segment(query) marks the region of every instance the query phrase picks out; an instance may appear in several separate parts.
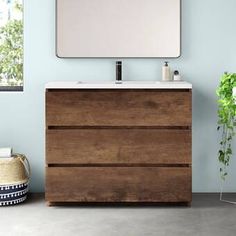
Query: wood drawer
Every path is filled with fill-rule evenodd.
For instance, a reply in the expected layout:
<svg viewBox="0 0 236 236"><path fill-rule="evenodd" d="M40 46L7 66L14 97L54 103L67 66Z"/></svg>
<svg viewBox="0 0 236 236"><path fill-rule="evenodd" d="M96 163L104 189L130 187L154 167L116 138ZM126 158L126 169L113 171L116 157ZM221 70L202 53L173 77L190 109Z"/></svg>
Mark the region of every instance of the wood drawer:
<svg viewBox="0 0 236 236"><path fill-rule="evenodd" d="M47 164L151 164L191 164L191 130L141 129L77 129L47 130L46 157Z"/></svg>
<svg viewBox="0 0 236 236"><path fill-rule="evenodd" d="M46 92L46 118L47 126L191 126L191 90L137 90L53 90Z"/></svg>
<svg viewBox="0 0 236 236"><path fill-rule="evenodd" d="M185 167L174 168L158 167L50 167L46 169L46 201L53 202L191 202L191 168Z"/></svg>

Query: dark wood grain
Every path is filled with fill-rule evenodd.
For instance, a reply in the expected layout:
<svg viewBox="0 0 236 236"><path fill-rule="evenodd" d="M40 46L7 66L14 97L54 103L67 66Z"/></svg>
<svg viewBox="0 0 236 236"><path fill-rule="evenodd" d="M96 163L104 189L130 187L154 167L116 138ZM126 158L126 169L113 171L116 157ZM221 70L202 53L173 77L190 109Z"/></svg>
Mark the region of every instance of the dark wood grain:
<svg viewBox="0 0 236 236"><path fill-rule="evenodd" d="M166 202L191 202L191 95L191 90L129 90L53 90L46 91L46 199L50 204L62 202Z"/></svg>
<svg viewBox="0 0 236 236"><path fill-rule="evenodd" d="M46 169L46 201L51 202L191 202L191 168L175 168L153 167L103 167L73 167L69 168L57 167Z"/></svg>
<svg viewBox="0 0 236 236"><path fill-rule="evenodd" d="M47 126L191 126L191 91L171 90L119 90L95 90L89 91L85 90L61 91L59 90L46 92L46 122Z"/></svg>
<svg viewBox="0 0 236 236"><path fill-rule="evenodd" d="M109 163L116 164L191 164L191 130L176 130L154 129L68 129L58 130L47 130L46 149L47 158L46 160L47 164L111 164Z"/></svg>

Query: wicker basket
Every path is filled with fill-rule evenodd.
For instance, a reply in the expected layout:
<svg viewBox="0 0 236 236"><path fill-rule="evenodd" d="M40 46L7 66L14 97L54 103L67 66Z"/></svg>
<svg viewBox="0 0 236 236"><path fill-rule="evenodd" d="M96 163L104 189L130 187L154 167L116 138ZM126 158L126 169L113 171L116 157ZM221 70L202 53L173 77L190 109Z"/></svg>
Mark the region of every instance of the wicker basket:
<svg viewBox="0 0 236 236"><path fill-rule="evenodd" d="M29 163L27 159L24 155L20 154L15 154L10 158L0 158L0 206L13 205L22 202L26 199L27 195L29 182L30 172L30 167Z"/></svg>

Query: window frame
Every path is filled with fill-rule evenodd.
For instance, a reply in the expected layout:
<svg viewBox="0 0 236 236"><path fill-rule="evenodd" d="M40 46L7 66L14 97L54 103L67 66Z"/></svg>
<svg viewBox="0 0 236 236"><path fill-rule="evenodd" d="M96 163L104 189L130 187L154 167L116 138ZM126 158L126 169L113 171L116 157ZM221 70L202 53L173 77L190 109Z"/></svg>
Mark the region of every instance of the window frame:
<svg viewBox="0 0 236 236"><path fill-rule="evenodd" d="M23 90L23 86L0 86L0 92L22 92Z"/></svg>

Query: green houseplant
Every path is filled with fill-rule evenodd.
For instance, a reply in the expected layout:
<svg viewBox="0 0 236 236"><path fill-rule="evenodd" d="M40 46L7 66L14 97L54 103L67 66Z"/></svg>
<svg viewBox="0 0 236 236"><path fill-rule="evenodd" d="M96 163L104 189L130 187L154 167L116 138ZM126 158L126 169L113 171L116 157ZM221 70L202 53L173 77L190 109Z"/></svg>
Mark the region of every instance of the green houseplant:
<svg viewBox="0 0 236 236"><path fill-rule="evenodd" d="M219 86L217 90L218 100L218 129L221 133L220 148L218 154L218 159L221 165L220 170L221 177L224 181L228 173L227 172L227 167L229 166L232 153L232 140L235 134L235 127L236 123L235 119L236 115L236 98L233 93L233 88L236 87L236 73L225 73L221 78Z"/></svg>
<svg viewBox="0 0 236 236"><path fill-rule="evenodd" d="M7 85L16 86L23 86L23 19L18 20L14 19L15 20L9 20L4 26L0 27L0 83L7 80ZM16 10L22 13L23 9L21 4L16 0L15 7Z"/></svg>

